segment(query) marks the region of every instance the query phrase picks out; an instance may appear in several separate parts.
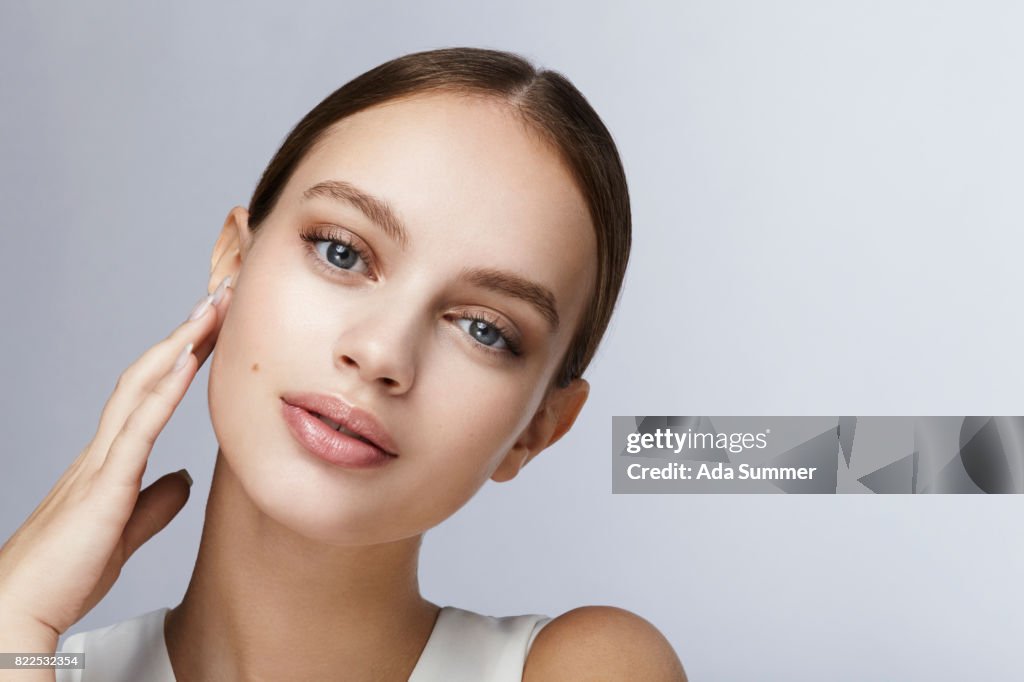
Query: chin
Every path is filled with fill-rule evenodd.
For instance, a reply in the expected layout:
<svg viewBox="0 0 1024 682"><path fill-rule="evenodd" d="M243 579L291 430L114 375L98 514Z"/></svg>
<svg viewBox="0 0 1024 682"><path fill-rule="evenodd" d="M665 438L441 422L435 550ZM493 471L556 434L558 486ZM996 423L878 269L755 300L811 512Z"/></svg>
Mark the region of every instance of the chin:
<svg viewBox="0 0 1024 682"><path fill-rule="evenodd" d="M251 508L260 518L257 526L273 533L275 524L307 540L334 546L362 546L397 540L413 534L395 506L388 504L389 495L382 493L379 487L336 474L345 472L332 471L298 451L292 451L288 445L270 448L269 443L280 442L269 438L261 444L250 444L253 449L234 450L222 446L224 463L229 471L224 472L236 483L225 485L224 492L233 498L227 504Z"/></svg>

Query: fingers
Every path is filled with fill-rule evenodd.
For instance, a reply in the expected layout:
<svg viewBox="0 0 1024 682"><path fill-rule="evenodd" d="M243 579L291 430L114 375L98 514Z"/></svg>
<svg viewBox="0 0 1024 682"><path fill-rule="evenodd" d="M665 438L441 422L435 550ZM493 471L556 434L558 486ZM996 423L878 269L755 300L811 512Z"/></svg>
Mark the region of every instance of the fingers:
<svg viewBox="0 0 1024 682"><path fill-rule="evenodd" d="M145 372L153 372L152 376L139 372L133 380L139 382L132 392L133 396L143 392L141 386L153 380L159 371L163 373L151 390L143 394L141 399L125 420L111 444L110 448L98 470L98 476L110 485L123 486L124 491L133 491L137 494L148 457L158 436L167 424L199 369L199 360L193 352L199 337L195 329L187 325L171 336L170 341L180 343L187 340L183 347L175 349L173 345L160 349L151 362L143 366ZM206 321L207 332L212 328L212 322ZM174 360L168 362L173 353ZM209 313L203 317L213 317Z"/></svg>
<svg viewBox="0 0 1024 682"><path fill-rule="evenodd" d="M166 526L186 504L190 493L190 485L178 474L173 473L162 476L140 493L134 509L123 530L122 539L125 560L129 558L138 548Z"/></svg>
<svg viewBox="0 0 1024 682"><path fill-rule="evenodd" d="M178 353L172 365L129 415L113 440L97 472L104 488L113 491L120 487L122 491L134 491L137 495L152 447L186 392L198 368L198 361L193 353L194 341L189 341Z"/></svg>
<svg viewBox="0 0 1024 682"><path fill-rule="evenodd" d="M228 278L207 298L208 304L203 315L193 320L186 320L165 339L152 347L125 370L119 378L114 391L103 410L96 436L87 458L95 460L102 460L114 438L120 432L129 416L152 390L155 385L171 368L177 356L186 343L192 342L197 371L213 349L233 293ZM101 461L92 461L88 468L94 469L101 465ZM213 297L220 297L215 303Z"/></svg>

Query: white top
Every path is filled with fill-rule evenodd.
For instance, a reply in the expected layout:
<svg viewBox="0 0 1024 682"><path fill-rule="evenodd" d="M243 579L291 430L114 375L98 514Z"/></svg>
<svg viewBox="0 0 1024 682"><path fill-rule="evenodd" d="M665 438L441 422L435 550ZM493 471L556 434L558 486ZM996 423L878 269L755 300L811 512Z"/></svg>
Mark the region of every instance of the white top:
<svg viewBox="0 0 1024 682"><path fill-rule="evenodd" d="M440 611L434 628L407 682L521 682L526 656L535 637L552 617L536 614L499 617L488 616L451 606L443 606ZM169 607L163 607L112 625L69 635L58 653L85 652L85 669L56 669L56 682L176 682L164 639L164 619Z"/></svg>

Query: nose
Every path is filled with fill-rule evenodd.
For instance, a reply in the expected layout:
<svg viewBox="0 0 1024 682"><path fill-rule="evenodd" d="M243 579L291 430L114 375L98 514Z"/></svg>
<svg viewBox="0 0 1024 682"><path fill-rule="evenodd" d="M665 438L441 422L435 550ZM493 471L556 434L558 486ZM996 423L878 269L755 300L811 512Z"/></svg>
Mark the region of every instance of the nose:
<svg viewBox="0 0 1024 682"><path fill-rule="evenodd" d="M342 330L338 335L335 352L336 364L344 371L355 371L364 382L382 387L392 394L407 392L411 387L415 376L416 329L417 319L410 305L402 305L396 302L367 301L366 312L360 315L356 310L349 310L342 318Z"/></svg>

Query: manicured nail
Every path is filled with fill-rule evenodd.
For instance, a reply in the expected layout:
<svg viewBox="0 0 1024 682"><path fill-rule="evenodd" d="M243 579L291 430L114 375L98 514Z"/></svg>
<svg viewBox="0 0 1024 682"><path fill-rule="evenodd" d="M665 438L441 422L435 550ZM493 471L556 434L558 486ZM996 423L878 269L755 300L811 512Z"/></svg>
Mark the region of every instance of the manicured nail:
<svg viewBox="0 0 1024 682"><path fill-rule="evenodd" d="M183 468L175 473L179 475L184 478L190 487L193 485L193 480L187 470Z"/></svg>
<svg viewBox="0 0 1024 682"><path fill-rule="evenodd" d="M227 275L220 283L212 296L211 304L216 305L221 300L232 278L232 275Z"/></svg>
<svg viewBox="0 0 1024 682"><path fill-rule="evenodd" d="M184 367L193 348L193 342L189 342L181 352L175 362L172 371L177 371Z"/></svg>
<svg viewBox="0 0 1024 682"><path fill-rule="evenodd" d="M204 315L209 309L212 302L212 295L207 295L202 298L194 307L188 318L188 321L192 321L197 319Z"/></svg>

